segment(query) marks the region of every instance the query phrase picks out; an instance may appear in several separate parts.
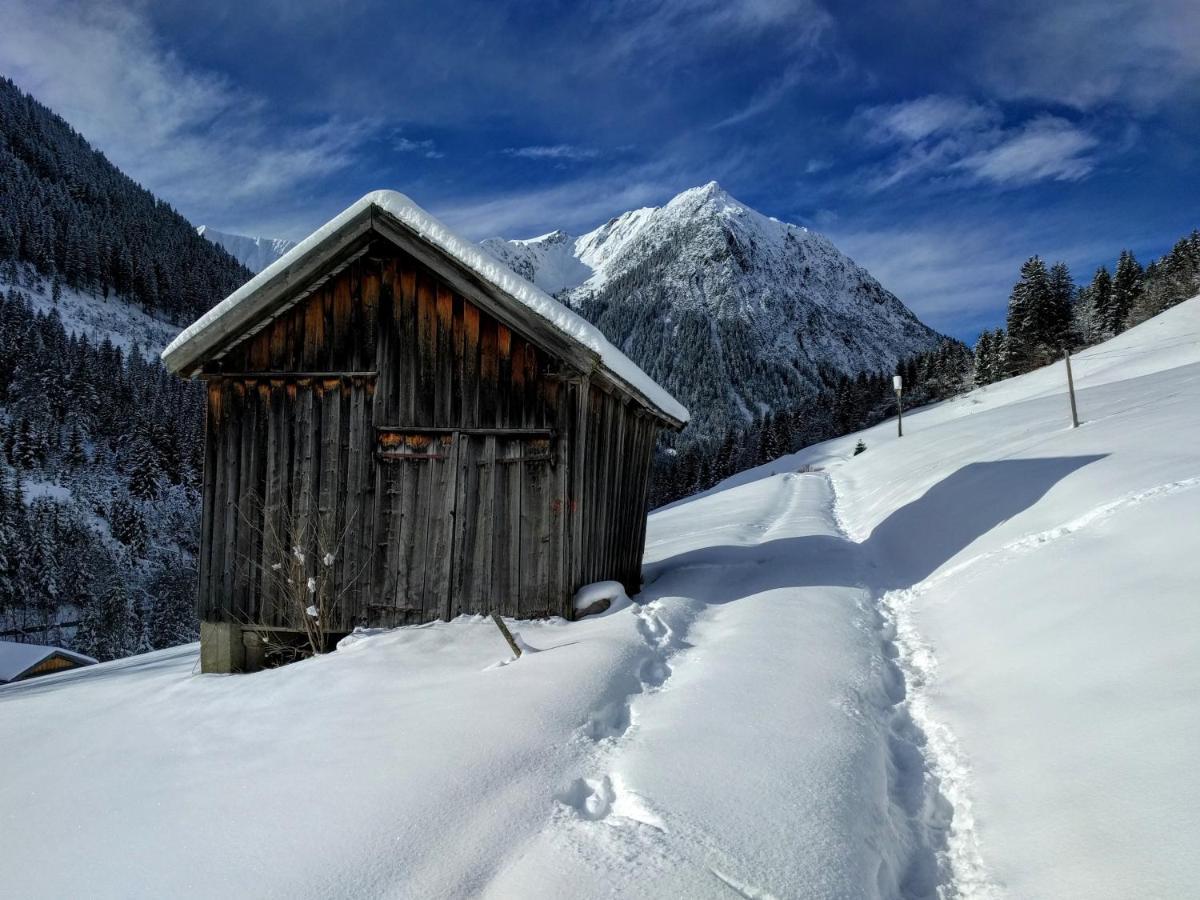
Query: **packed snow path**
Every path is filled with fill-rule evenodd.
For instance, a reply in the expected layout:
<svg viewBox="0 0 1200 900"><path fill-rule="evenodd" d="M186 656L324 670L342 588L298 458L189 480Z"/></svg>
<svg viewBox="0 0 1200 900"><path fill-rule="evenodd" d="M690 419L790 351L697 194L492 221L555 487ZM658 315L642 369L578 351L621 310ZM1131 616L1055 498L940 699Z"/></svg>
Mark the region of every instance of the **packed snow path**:
<svg viewBox="0 0 1200 900"><path fill-rule="evenodd" d="M559 796L560 808L539 836L491 886L491 896L687 896L810 897L932 896L938 874L933 851L945 822L925 781L917 734L898 704L905 694L866 584L863 553L838 528L829 478L822 474L787 473L657 514L648 551L647 584L633 612L650 653L632 669L628 694L594 711L582 733L596 745L578 779Z"/></svg>

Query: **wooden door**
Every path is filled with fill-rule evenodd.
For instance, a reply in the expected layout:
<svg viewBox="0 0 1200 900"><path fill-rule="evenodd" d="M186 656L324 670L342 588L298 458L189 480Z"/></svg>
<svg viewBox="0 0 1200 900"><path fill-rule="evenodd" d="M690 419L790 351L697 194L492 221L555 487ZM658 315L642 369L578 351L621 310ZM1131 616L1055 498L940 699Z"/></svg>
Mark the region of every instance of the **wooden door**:
<svg viewBox="0 0 1200 900"><path fill-rule="evenodd" d="M547 615L558 606L552 595L554 564L551 555L553 527L559 524L552 504L551 437L549 432L496 432L488 433L460 433L456 507L455 614L496 611L506 615L527 617Z"/></svg>
<svg viewBox="0 0 1200 900"><path fill-rule="evenodd" d="M374 581L380 594L368 610L371 623L387 627L449 616L454 552L454 511L458 445L454 432L402 430L379 431L378 450L380 492L376 549L377 569Z"/></svg>
<svg viewBox="0 0 1200 900"><path fill-rule="evenodd" d="M552 437L549 431L482 429L380 429L380 453L382 496L378 551L381 568L376 584L383 585L383 609L371 619L384 625L495 611L521 617L545 616L558 609L557 584L560 561L551 557L562 545L552 540L553 530L561 527L561 511L554 503Z"/></svg>

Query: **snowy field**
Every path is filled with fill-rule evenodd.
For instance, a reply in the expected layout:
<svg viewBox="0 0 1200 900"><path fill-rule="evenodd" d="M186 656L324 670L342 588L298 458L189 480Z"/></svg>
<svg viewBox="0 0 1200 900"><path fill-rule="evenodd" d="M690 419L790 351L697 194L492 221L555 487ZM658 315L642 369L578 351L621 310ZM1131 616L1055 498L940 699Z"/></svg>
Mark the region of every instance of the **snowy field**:
<svg viewBox="0 0 1200 900"><path fill-rule="evenodd" d="M1070 429L1061 364L906 416L903 440L891 423L784 458L651 516L644 593L598 618L518 624L530 652L515 662L492 624L473 617L357 638L329 656L249 676L197 676L195 645L0 688L0 857L5 895L24 897L896 897L1190 897L1200 881L1200 783L1195 764L1200 727L1200 297L1076 358L1081 428Z"/></svg>

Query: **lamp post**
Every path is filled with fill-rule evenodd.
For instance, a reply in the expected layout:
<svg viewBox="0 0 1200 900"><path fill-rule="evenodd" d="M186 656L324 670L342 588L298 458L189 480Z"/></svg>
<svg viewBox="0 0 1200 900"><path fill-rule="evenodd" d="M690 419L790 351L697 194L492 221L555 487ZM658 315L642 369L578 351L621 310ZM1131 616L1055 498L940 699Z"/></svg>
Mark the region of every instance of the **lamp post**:
<svg viewBox="0 0 1200 900"><path fill-rule="evenodd" d="M902 422L902 404L901 400L902 390L902 377L896 374L893 378L893 384L897 400L897 411L898 437L903 437Z"/></svg>

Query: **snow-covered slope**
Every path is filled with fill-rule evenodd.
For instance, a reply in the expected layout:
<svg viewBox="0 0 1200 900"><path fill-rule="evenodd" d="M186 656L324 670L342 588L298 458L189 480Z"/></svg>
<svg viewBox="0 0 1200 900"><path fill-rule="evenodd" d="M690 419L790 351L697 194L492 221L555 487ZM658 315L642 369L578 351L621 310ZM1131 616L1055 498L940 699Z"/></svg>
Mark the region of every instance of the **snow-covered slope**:
<svg viewBox="0 0 1200 900"><path fill-rule="evenodd" d="M106 340L126 352L136 345L144 355L157 357L179 330L178 325L146 313L140 306L116 296L105 297L61 286L59 298L54 298L51 284L41 279L24 277L19 285L10 285L0 278L0 290L7 291L11 287L26 296L34 310L45 313L56 312L67 332L87 337L94 345Z"/></svg>
<svg viewBox="0 0 1200 900"><path fill-rule="evenodd" d="M796 467L825 467L837 488L839 516L853 538L874 549L876 590L895 629L909 693L906 706L928 737L927 757L955 811L947 857L962 897L1192 897L1200 880L1200 780L1194 763L1200 732L1200 458L1200 304L1199 296L1073 358L1081 428L1071 429L1062 362L906 416L903 439L896 439L895 420L735 477L710 498L676 506L683 512ZM860 438L869 449L855 458L852 448Z"/></svg>
<svg viewBox="0 0 1200 900"><path fill-rule="evenodd" d="M511 269L549 294L558 295L565 290L578 286L592 275L593 270L575 255L575 241L562 231L555 231L549 234L525 240L508 241L498 238L482 241L482 246L498 259L508 265Z"/></svg>
<svg viewBox="0 0 1200 900"><path fill-rule="evenodd" d="M0 688L0 863L13 896L214 896L753 897L1186 897L1200 881L1200 782L1193 760L1200 737L1200 626L1195 599L1200 570L1195 533L1200 511L1200 297L1076 357L1081 428L1070 429L1062 366L1051 367L906 416L903 440L891 423L789 456L650 516L644 593L597 618L517 624L530 652L513 662L493 625L478 617L357 637L332 655L251 676L197 676L194 645Z"/></svg>
<svg viewBox="0 0 1200 900"><path fill-rule="evenodd" d="M202 225L197 227L197 233L223 248L235 258L253 272L257 273L282 256L296 244L293 240L253 237L222 232Z"/></svg>
<svg viewBox="0 0 1200 900"><path fill-rule="evenodd" d="M633 210L574 240L559 230L543 237L518 241L488 240L484 248L525 277L559 296L593 322L634 361L688 405L694 416L685 438L710 438L772 407L793 404L815 387L821 366L845 373L892 368L898 359L933 347L939 339L894 296L820 234L758 214L713 183L683 192L662 207Z"/></svg>

